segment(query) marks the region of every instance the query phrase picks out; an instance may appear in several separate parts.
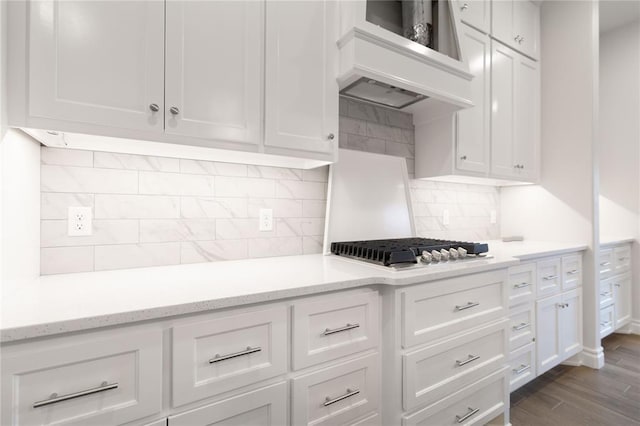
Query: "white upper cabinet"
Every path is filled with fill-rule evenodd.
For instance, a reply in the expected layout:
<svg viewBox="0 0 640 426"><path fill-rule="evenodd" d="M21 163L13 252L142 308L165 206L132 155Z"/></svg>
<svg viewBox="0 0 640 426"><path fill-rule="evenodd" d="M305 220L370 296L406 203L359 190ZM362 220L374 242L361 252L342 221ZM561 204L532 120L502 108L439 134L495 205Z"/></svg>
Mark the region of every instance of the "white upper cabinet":
<svg viewBox="0 0 640 426"><path fill-rule="evenodd" d="M190 1L168 0L166 4L166 107L164 111L166 133L208 139L258 144L261 137L263 55L264 3L257 1Z"/></svg>
<svg viewBox="0 0 640 426"><path fill-rule="evenodd" d="M490 72L491 50L489 37L470 27L462 26L462 44L471 72L474 77L472 81L472 100L476 106L457 112L457 147L456 166L458 170L487 174L489 165L490 113Z"/></svg>
<svg viewBox="0 0 640 426"><path fill-rule="evenodd" d="M490 29L491 9L491 0L456 0L455 4L460 9L460 19L465 23L476 28L484 33L489 33Z"/></svg>
<svg viewBox="0 0 640 426"><path fill-rule="evenodd" d="M538 59L539 55L539 51L540 11L538 6L530 0L492 0L492 36L511 47L532 58Z"/></svg>
<svg viewBox="0 0 640 426"><path fill-rule="evenodd" d="M335 3L331 1L314 0L301 2L281 1L267 1L266 6L266 26L265 149L280 148L309 152L332 153L338 148L338 86L336 81L337 67L337 49L335 29Z"/></svg>
<svg viewBox="0 0 640 426"><path fill-rule="evenodd" d="M540 123L540 100L539 69L537 63L498 43L493 41L492 60L491 141L491 174L497 177L523 181L535 182L538 178L539 172L538 160Z"/></svg>
<svg viewBox="0 0 640 426"><path fill-rule="evenodd" d="M28 115L35 117L156 132L163 132L164 91L164 3L160 1L80 1L44 0L29 2L28 49L29 72L28 77Z"/></svg>

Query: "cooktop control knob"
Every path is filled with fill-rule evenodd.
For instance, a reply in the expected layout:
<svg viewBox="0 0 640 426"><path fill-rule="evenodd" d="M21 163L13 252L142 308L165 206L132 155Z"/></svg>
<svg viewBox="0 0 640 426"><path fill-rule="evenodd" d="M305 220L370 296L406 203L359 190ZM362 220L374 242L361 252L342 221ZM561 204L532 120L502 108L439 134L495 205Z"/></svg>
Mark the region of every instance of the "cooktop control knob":
<svg viewBox="0 0 640 426"><path fill-rule="evenodd" d="M467 250L461 247L460 246L457 250L460 256L460 258L462 258L466 257L467 253Z"/></svg>
<svg viewBox="0 0 640 426"><path fill-rule="evenodd" d="M442 260L445 261L449 260L450 255L449 251L445 249L441 249L440 252L442 256Z"/></svg>
<svg viewBox="0 0 640 426"><path fill-rule="evenodd" d="M438 251L433 249L431 253L433 257L433 261L438 262L441 260L442 256L442 254Z"/></svg>
<svg viewBox="0 0 640 426"><path fill-rule="evenodd" d="M433 256L427 251L423 251L421 257L420 256L420 261L423 263L431 263L433 260Z"/></svg>
<svg viewBox="0 0 640 426"><path fill-rule="evenodd" d="M450 248L449 251L451 260L455 260L458 259L459 255L459 254L457 250L453 248Z"/></svg>

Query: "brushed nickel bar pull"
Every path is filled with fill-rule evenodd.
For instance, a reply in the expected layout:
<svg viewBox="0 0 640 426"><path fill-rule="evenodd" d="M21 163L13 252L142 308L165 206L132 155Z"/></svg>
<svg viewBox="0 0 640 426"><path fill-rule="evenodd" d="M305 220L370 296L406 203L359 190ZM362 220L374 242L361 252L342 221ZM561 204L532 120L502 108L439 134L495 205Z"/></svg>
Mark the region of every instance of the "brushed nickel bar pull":
<svg viewBox="0 0 640 426"><path fill-rule="evenodd" d="M551 275L543 277L543 280L550 281L548 280L553 280L557 278L557 275Z"/></svg>
<svg viewBox="0 0 640 426"><path fill-rule="evenodd" d="M522 283L513 285L513 288L516 289L524 288L530 285L530 284L526 282L522 282Z"/></svg>
<svg viewBox="0 0 640 426"><path fill-rule="evenodd" d="M530 365L521 364L521 365L519 368L515 369L513 369L513 374L514 372L517 376L518 375L530 369Z"/></svg>
<svg viewBox="0 0 640 426"><path fill-rule="evenodd" d="M479 355L475 355L475 356L470 354L467 359L462 361L458 360L456 360L456 365L459 366L463 366L474 361L479 359L480 357Z"/></svg>
<svg viewBox="0 0 640 426"><path fill-rule="evenodd" d="M574 269L575 270L568 271L567 274L570 275L574 275L578 273L578 270Z"/></svg>
<svg viewBox="0 0 640 426"><path fill-rule="evenodd" d="M345 331L361 327L358 323L351 324L349 323L345 325L345 326L333 329L326 328L324 332L322 334L326 336L329 335Z"/></svg>
<svg viewBox="0 0 640 426"><path fill-rule="evenodd" d="M326 397L325 401L322 405L326 407L350 397L354 396L360 393L360 390L356 389L355 390L347 389L345 394L335 398Z"/></svg>
<svg viewBox="0 0 640 426"><path fill-rule="evenodd" d="M117 383L108 384L105 380L100 386L93 388L81 391L60 396L56 393L51 394L49 399L36 402L33 404L33 408L37 408L69 400L102 392L118 388L119 384Z"/></svg>
<svg viewBox="0 0 640 426"><path fill-rule="evenodd" d="M528 327L530 326L530 323L519 323L521 324L512 327L512 328L514 331L518 331Z"/></svg>
<svg viewBox="0 0 640 426"><path fill-rule="evenodd" d="M608 261L600 263L601 266L608 266L612 263Z"/></svg>
<svg viewBox="0 0 640 426"><path fill-rule="evenodd" d="M247 347L246 350L241 351L225 355L216 354L215 357L209 360L209 364L211 364L230 359L251 354L261 351L261 347L254 347L256 348Z"/></svg>
<svg viewBox="0 0 640 426"><path fill-rule="evenodd" d="M468 309L475 307L479 305L479 302L469 302L465 305L461 305L463 306L457 305L455 307L455 311L460 311Z"/></svg>
<svg viewBox="0 0 640 426"><path fill-rule="evenodd" d="M469 410L466 414L462 416L456 415L456 419L457 423L462 423L471 417L479 412L479 408L473 408L469 407L468 410Z"/></svg>
<svg viewBox="0 0 640 426"><path fill-rule="evenodd" d="M607 327L610 326L612 322L610 321L606 321L608 322L601 323L599 324L603 327Z"/></svg>

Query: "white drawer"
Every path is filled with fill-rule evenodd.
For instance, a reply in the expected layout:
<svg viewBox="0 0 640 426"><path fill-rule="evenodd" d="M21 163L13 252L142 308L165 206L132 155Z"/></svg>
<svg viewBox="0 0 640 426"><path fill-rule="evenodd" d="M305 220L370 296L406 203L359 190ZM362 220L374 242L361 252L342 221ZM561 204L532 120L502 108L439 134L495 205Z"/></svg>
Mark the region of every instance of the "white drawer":
<svg viewBox="0 0 640 426"><path fill-rule="evenodd" d="M537 297L540 298L549 296L560 292L561 288L562 277L561 258L548 258L537 262Z"/></svg>
<svg viewBox="0 0 640 426"><path fill-rule="evenodd" d="M502 366L507 360L507 332L508 321L504 320L474 331L460 335L452 339L439 344L414 351L403 356L403 408L408 411L425 404L432 403L476 381Z"/></svg>
<svg viewBox="0 0 640 426"><path fill-rule="evenodd" d="M509 330L509 350L512 351L520 347L531 343L535 341L535 307L533 302L532 302L511 309L509 319L510 319Z"/></svg>
<svg viewBox="0 0 640 426"><path fill-rule="evenodd" d="M613 257L614 273L617 274L623 273L629 271L631 267L631 245L622 245L624 246L615 247L613 250Z"/></svg>
<svg viewBox="0 0 640 426"><path fill-rule="evenodd" d="M292 415L291 424L298 426L303 425L321 425L348 424L358 419L368 413L376 411L379 406L379 359L377 354L373 354L292 379Z"/></svg>
<svg viewBox="0 0 640 426"><path fill-rule="evenodd" d="M287 310L285 306L279 306L268 309L221 317L216 319L185 324L173 327L173 405L177 406L247 385L285 373L287 368Z"/></svg>
<svg viewBox="0 0 640 426"><path fill-rule="evenodd" d="M4 425L47 425L51 424L80 425L94 424L103 425L125 423L160 412L162 408L162 330L156 329L144 331L119 330L118 336L113 333L97 333L84 336L65 337L44 342L27 343L16 347L3 348L2 365L2 418L0 423Z"/></svg>
<svg viewBox="0 0 640 426"><path fill-rule="evenodd" d="M529 263L527 264L522 264L510 267L509 272L508 286L509 290L509 306L514 306L523 303L533 301L535 297L536 271L536 263Z"/></svg>
<svg viewBox="0 0 640 426"><path fill-rule="evenodd" d="M530 343L529 345L522 347L511 353L509 358L510 372L510 392L514 391L520 387L534 379L536 376L535 343Z"/></svg>
<svg viewBox="0 0 640 426"><path fill-rule="evenodd" d="M349 423L349 426L381 426L381 417L378 412L355 421L354 423Z"/></svg>
<svg viewBox="0 0 640 426"><path fill-rule="evenodd" d="M599 305L601 309L605 307L613 304L614 300L614 286L615 276L604 280L600 282L599 287Z"/></svg>
<svg viewBox="0 0 640 426"><path fill-rule="evenodd" d="M306 302L296 303L293 307L293 368L296 370L376 347L378 343L379 333L378 306L379 302L378 292L370 292L331 296L325 296Z"/></svg>
<svg viewBox="0 0 640 426"><path fill-rule="evenodd" d="M608 249L604 249L600 250L600 257L598 269L599 271L599 275L601 279L606 278L612 275L614 271L614 258L613 247Z"/></svg>
<svg viewBox="0 0 640 426"><path fill-rule="evenodd" d="M461 390L411 415L403 417L402 426L433 425L483 425L504 412L509 401L508 390L507 368L504 368Z"/></svg>
<svg viewBox="0 0 640 426"><path fill-rule="evenodd" d="M287 385L285 381L277 384L242 394L193 410L168 418L167 426L173 426L248 425L285 425L287 420Z"/></svg>
<svg viewBox="0 0 640 426"><path fill-rule="evenodd" d="M470 275L443 280L412 287L401 291L401 301L403 320L403 347L407 348L419 344L428 342L479 326L507 315L507 293L506 289L507 271L505 269Z"/></svg>
<svg viewBox="0 0 640 426"><path fill-rule="evenodd" d="M569 290L581 286L582 282L582 255L579 253L575 254L569 255L562 257L562 291Z"/></svg>
<svg viewBox="0 0 640 426"><path fill-rule="evenodd" d="M609 335L614 332L615 328L615 314L614 305L611 305L604 308L600 309L600 316L599 320L600 332L600 337L603 338Z"/></svg>

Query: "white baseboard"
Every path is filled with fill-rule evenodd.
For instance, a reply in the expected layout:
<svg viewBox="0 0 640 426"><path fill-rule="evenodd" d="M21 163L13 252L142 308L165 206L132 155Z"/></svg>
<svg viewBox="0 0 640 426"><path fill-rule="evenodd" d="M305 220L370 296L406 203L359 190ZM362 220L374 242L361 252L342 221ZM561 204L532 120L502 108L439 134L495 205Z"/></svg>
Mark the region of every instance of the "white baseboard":
<svg viewBox="0 0 640 426"><path fill-rule="evenodd" d="M633 319L629 325L629 333L631 334L640 335L640 319Z"/></svg>
<svg viewBox="0 0 640 426"><path fill-rule="evenodd" d="M604 365L604 352L602 346L598 346L597 348L593 349L584 347L582 352L579 355L583 365L595 369L601 369Z"/></svg>

